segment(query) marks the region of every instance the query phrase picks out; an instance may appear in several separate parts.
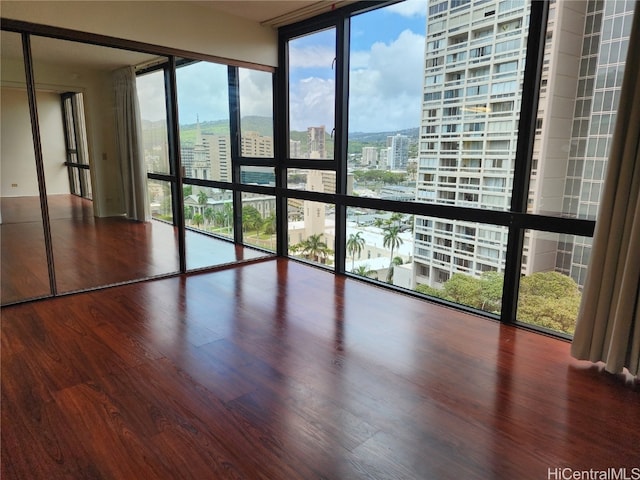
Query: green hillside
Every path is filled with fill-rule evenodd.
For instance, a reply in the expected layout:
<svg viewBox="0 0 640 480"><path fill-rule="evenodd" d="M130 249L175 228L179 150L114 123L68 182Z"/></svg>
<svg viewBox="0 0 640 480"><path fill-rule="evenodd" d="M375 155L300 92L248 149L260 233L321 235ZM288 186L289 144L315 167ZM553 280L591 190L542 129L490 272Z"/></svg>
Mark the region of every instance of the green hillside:
<svg viewBox="0 0 640 480"><path fill-rule="evenodd" d="M410 153L417 152L418 128L395 132L377 132L369 133L355 132L349 135L348 153L353 154L361 153L363 147L368 146L379 148L385 147L388 136L400 133L410 137ZM273 122L271 117L251 116L241 118L241 127L243 131L254 131L264 136L273 136ZM145 143L158 144L158 140L166 136L166 124L163 120L154 122L142 120ZM229 120L201 121L200 126L201 133L206 134L229 135ZM195 142L197 127L196 123L180 125L180 140L182 145L193 145ZM290 136L291 140L300 142L302 157L307 153L307 131L291 131ZM334 152L334 141L329 134L325 135L326 152Z"/></svg>

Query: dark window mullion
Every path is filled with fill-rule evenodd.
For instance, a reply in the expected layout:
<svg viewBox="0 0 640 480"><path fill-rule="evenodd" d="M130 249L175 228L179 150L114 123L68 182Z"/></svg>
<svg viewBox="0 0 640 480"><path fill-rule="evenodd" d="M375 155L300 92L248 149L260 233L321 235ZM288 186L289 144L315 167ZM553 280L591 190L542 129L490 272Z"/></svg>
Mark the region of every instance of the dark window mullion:
<svg viewBox="0 0 640 480"><path fill-rule="evenodd" d="M344 17L336 24L336 63L335 82L336 86L335 97L335 123L334 154L336 162L336 192L343 195L347 195L347 162L348 140L348 97L349 81L350 21L349 17ZM346 232L347 208L344 203L337 203L335 207L335 248L334 259L336 273L345 273L346 247Z"/></svg>
<svg viewBox="0 0 640 480"><path fill-rule="evenodd" d="M273 96L274 142L276 197L276 255L281 256L287 256L288 250L288 204L286 196L281 193L287 187L287 170L285 166L285 159L289 154L289 121L287 112L288 102L288 87L287 76L282 73L288 71L288 59L285 41L279 37L278 48L278 63L284 67L273 73ZM281 128L275 128L275 125L281 125Z"/></svg>
<svg viewBox="0 0 640 480"><path fill-rule="evenodd" d="M170 172L175 176L175 180L172 184L172 189L174 212L173 219L178 231L178 243L180 270L181 274L187 272L186 261L186 238L184 210L183 177L179 143L178 105L177 94L176 61L176 57L172 56L169 59L169 64L165 71L165 94L166 98L169 154Z"/></svg>
<svg viewBox="0 0 640 480"><path fill-rule="evenodd" d="M240 166L237 160L241 156L240 121L239 82L239 78L238 67L228 66L228 84L229 120L232 167L232 184L240 184L241 175ZM243 244L242 213L242 191L234 190L232 194L233 198L234 238L234 243L239 244Z"/></svg>
<svg viewBox="0 0 640 480"><path fill-rule="evenodd" d="M518 214L525 214L527 210L528 194L533 152L540 86L540 80L543 63L546 29L548 13L548 2L531 2L530 17L521 105L518 130L518 135L511 202L511 212ZM506 256L501 312L501 322L510 323L515 321L518 301L519 283L522 265L522 254L524 246L524 233L525 225L514 215L510 224Z"/></svg>

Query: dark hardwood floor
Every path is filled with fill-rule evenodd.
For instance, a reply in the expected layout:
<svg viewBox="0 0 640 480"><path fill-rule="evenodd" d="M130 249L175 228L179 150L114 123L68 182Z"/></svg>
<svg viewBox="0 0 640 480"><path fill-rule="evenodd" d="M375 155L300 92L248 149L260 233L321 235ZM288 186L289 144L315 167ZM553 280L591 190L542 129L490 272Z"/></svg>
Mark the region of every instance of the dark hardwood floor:
<svg viewBox="0 0 640 480"><path fill-rule="evenodd" d="M121 217L94 218L92 202L73 195L49 195L48 200L57 288L59 292L69 292L173 273L179 271L177 231L173 226L156 220L144 223L129 221ZM2 197L1 202L3 223L0 227L2 258L2 273L1 303L5 304L50 294L43 230L38 197ZM198 269L269 256L263 252L240 246L189 230L186 237L187 269Z"/></svg>
<svg viewBox="0 0 640 480"><path fill-rule="evenodd" d="M3 480L22 479L440 479L548 479L549 469L565 467L578 470L640 467L640 396L638 384L627 378L606 374L587 363L571 360L566 342L455 311L285 259L275 259L212 272L162 279L2 308L2 416L1 459Z"/></svg>

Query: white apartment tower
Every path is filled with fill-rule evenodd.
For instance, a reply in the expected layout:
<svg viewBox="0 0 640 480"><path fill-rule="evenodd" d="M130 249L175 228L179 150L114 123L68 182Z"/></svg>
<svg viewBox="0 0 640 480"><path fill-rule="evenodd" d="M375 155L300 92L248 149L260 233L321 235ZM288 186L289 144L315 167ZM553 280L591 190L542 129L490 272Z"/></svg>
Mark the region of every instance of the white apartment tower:
<svg viewBox="0 0 640 480"><path fill-rule="evenodd" d="M388 165L391 170L406 170L408 162L409 148L409 140L408 136L397 133L399 134L387 137L388 159Z"/></svg>
<svg viewBox="0 0 640 480"><path fill-rule="evenodd" d="M326 159L325 134L325 125L317 127L308 127L307 131L308 151L308 158L317 159Z"/></svg>
<svg viewBox="0 0 640 480"><path fill-rule="evenodd" d="M508 209L511 193L527 32L529 2L522 0L481 1L450 0L429 2L425 60L425 82L417 183L417 200L486 209ZM635 2L623 0L550 1L527 212L547 215L594 220L598 209L618 104ZM415 282L438 286L457 272L478 275L486 271L503 271L507 239L505 229L481 224L418 217L416 221ZM531 231L525 235L522 274L555 270L571 276L580 286L584 283L590 252L590 239Z"/></svg>
<svg viewBox="0 0 640 480"><path fill-rule="evenodd" d="M529 4L525 0L491 1L448 0L428 2L424 93L418 163L416 200L428 202L476 208L506 210L510 208L511 189L525 58ZM417 217L415 228L415 282L438 287L457 272L478 275L486 271L503 271L507 241L507 229L498 226L431 218Z"/></svg>

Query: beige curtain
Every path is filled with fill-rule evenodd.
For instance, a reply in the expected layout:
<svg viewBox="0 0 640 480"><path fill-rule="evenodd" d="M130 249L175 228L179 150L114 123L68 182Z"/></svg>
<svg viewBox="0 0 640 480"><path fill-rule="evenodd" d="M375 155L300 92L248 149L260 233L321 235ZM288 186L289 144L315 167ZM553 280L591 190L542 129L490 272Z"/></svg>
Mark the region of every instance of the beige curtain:
<svg viewBox="0 0 640 480"><path fill-rule="evenodd" d="M640 155L640 15L636 7L617 117L604 188L594 235L590 266L583 293L581 306L571 350L572 355L577 359L604 362L606 371L620 374L625 366L636 377L640 369Z"/></svg>
<svg viewBox="0 0 640 480"><path fill-rule="evenodd" d="M133 67L126 67L116 71L113 76L115 111L116 135L122 181L125 212L127 218L139 221L149 221L150 217L147 187L146 167L144 161L144 155L142 146L141 123L137 96L135 71Z"/></svg>

